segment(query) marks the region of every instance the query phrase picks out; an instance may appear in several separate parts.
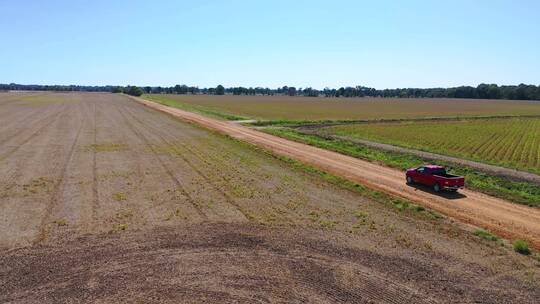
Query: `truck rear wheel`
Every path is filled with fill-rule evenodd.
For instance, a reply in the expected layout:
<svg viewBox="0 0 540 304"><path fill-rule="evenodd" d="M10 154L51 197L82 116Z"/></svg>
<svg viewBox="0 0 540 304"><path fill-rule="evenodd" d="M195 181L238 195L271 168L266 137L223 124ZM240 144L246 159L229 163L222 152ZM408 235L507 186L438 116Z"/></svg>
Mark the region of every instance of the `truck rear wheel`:
<svg viewBox="0 0 540 304"><path fill-rule="evenodd" d="M414 184L414 181L411 176L407 176L406 179L407 184Z"/></svg>
<svg viewBox="0 0 540 304"><path fill-rule="evenodd" d="M433 186L433 190L436 192L440 192L441 189L439 184L437 183L436 182Z"/></svg>

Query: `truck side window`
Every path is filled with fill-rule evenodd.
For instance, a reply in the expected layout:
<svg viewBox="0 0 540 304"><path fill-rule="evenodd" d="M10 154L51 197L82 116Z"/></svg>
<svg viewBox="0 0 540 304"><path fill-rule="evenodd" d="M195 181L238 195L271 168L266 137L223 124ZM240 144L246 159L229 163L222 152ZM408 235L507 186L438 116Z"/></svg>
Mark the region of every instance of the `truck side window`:
<svg viewBox="0 0 540 304"><path fill-rule="evenodd" d="M425 172L425 167L420 167L422 168L418 168L417 171L419 173L424 174Z"/></svg>

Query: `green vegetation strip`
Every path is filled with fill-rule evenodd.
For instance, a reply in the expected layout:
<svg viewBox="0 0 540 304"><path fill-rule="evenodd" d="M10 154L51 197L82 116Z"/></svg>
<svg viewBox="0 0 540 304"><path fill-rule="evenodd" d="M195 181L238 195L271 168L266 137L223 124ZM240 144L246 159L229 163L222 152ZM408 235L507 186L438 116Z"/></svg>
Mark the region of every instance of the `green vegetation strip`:
<svg viewBox="0 0 540 304"><path fill-rule="evenodd" d="M284 128L267 128L262 131L288 139L344 154L354 157L378 163L391 167L403 170L425 164L426 160L412 154L384 151L364 146L344 140L334 139L328 139L315 135L309 135L300 133L294 129ZM452 168L452 172L466 177L467 182L467 187L493 196L505 199L509 201L534 207L540 207L540 187L526 182L515 182L481 173L474 169L467 167L459 167L453 168L453 164L442 162L437 163Z"/></svg>
<svg viewBox="0 0 540 304"><path fill-rule="evenodd" d="M483 239L490 241L500 241L500 238L496 236L489 232L482 229L477 229L479 230L474 231L474 235L475 235Z"/></svg>
<svg viewBox="0 0 540 304"><path fill-rule="evenodd" d="M434 116L407 118L395 118L361 119L343 119L307 120L292 120L288 119L268 120L259 120L248 125L257 126L304 127L316 127L320 128L327 127L335 127L352 125L356 125L363 127L367 125L409 123L419 123L462 122L489 120L497 119L498 120L525 119L539 119L540 115L523 115L489 115L467 116Z"/></svg>

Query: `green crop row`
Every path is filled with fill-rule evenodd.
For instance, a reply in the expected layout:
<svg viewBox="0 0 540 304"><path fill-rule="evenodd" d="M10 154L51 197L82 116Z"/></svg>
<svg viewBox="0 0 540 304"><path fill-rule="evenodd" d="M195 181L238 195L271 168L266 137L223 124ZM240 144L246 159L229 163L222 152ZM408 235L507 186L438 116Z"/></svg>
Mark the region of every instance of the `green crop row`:
<svg viewBox="0 0 540 304"><path fill-rule="evenodd" d="M353 139L363 139L452 156L528 171L535 173L540 173L540 118L513 118L507 119L472 120L449 122L411 122L345 125L321 128L320 132L327 134L342 136Z"/></svg>

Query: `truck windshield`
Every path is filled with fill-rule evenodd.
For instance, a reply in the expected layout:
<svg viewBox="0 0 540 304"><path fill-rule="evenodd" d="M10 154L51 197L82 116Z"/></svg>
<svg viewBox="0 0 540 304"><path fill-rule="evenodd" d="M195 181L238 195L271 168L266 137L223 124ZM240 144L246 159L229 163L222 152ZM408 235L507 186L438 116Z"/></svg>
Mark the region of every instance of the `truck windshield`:
<svg viewBox="0 0 540 304"><path fill-rule="evenodd" d="M437 169L433 169L432 174L432 175L445 176L446 174L446 170L444 168L441 168Z"/></svg>

